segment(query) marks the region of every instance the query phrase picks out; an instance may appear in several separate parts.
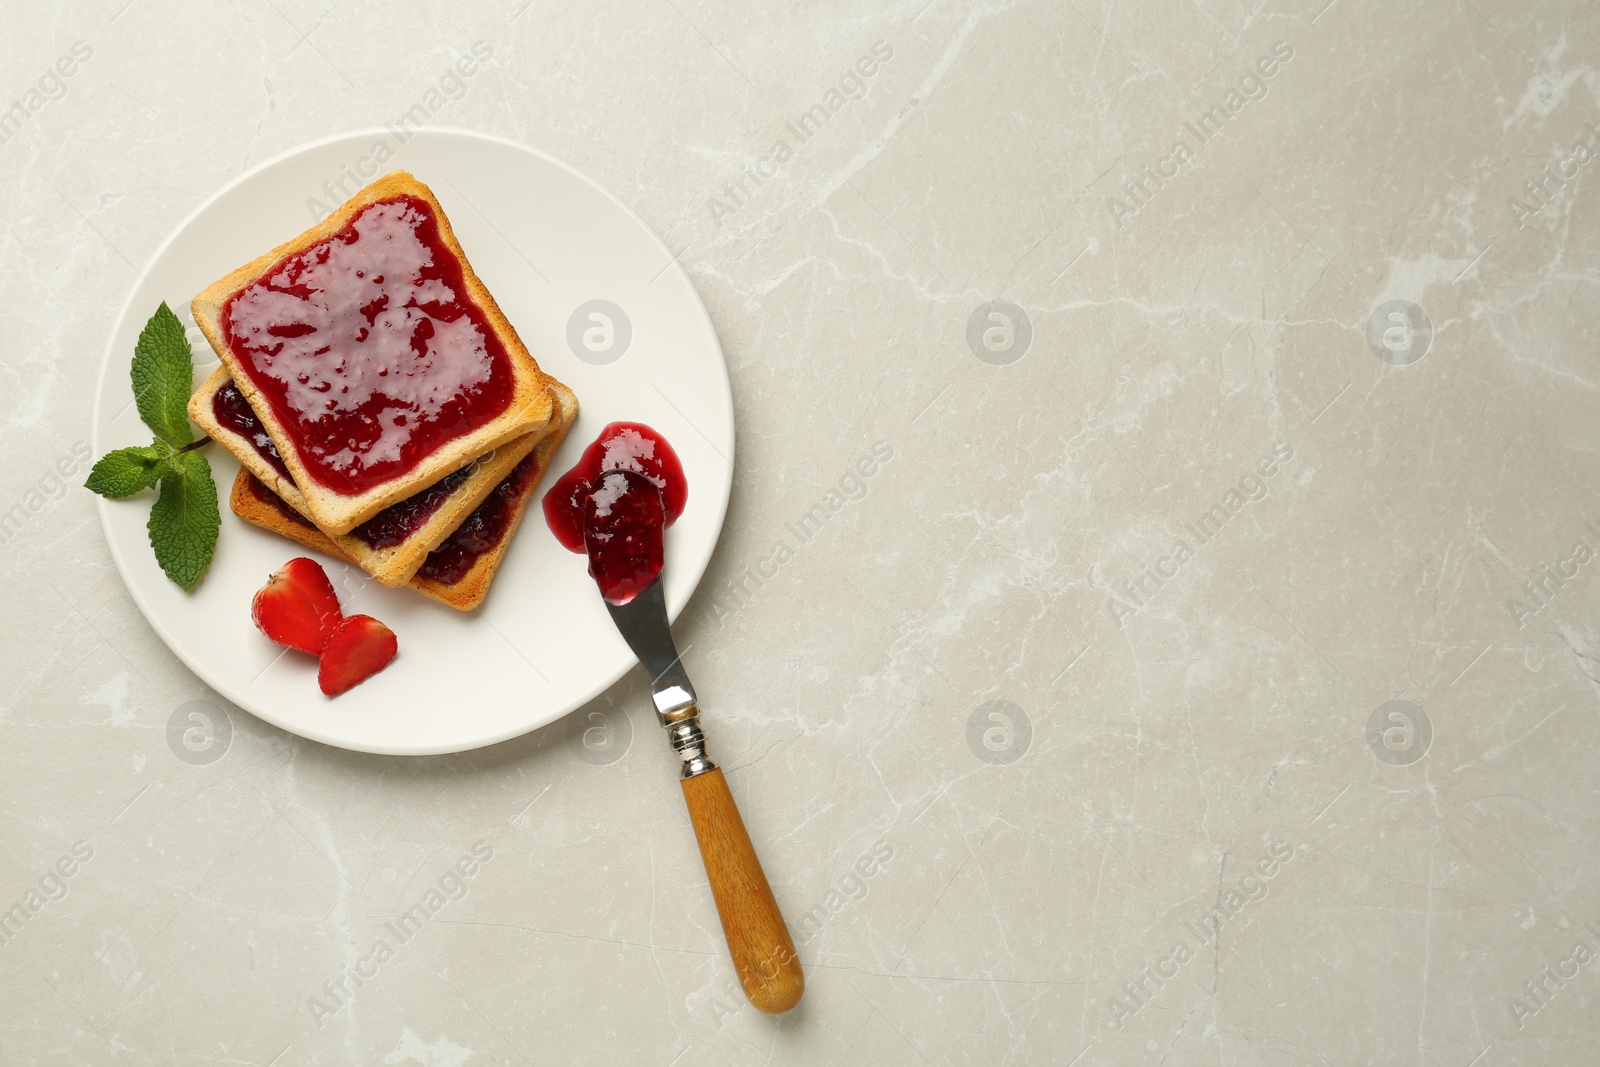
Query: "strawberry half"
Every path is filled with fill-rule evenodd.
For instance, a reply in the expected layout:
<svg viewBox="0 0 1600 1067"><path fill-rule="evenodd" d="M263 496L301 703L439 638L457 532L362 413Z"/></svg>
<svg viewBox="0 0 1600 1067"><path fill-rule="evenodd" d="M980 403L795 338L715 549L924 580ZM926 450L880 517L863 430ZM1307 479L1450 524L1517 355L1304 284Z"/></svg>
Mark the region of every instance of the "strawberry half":
<svg viewBox="0 0 1600 1067"><path fill-rule="evenodd" d="M259 629L274 642L315 655L319 653L343 617L337 596L323 568L313 559L301 557L291 560L269 578L267 584L255 594L252 604L252 616Z"/></svg>
<svg viewBox="0 0 1600 1067"><path fill-rule="evenodd" d="M321 650L318 680L322 691L330 697L342 694L383 669L397 654L397 640L393 632L383 623L367 615L354 615L343 619L334 630Z"/></svg>

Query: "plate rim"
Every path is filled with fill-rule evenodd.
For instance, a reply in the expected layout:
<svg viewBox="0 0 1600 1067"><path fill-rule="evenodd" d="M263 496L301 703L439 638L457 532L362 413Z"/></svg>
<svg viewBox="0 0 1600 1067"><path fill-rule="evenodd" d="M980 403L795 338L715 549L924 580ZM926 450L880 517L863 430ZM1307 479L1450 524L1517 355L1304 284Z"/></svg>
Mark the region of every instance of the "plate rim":
<svg viewBox="0 0 1600 1067"><path fill-rule="evenodd" d="M96 509L102 536L122 584L146 622L170 652L214 695L248 714L301 739L347 751L390 756L417 756L454 754L490 747L550 726L596 699L639 663L630 648L620 667L611 677L597 680L575 703L544 720L471 740L464 744L428 745L364 745L325 736L285 722L280 716L238 703L215 687L182 642L178 642L129 575L129 564L109 528L111 501L96 494ZM692 571L683 600L674 610L669 603L669 624L676 621L693 597L720 543L731 498L738 430L725 349L698 288L658 231L607 186L555 155L504 135L463 127L431 124L418 128L408 141L426 133L480 140L534 156L564 171L605 197L631 219L670 261L662 273L676 273L694 299L694 307L711 340L722 374L717 400L725 409L729 428L727 489L719 494L710 534L710 550ZM103 411L118 332L132 310L132 305L150 285L149 273L196 220L236 186L283 161L343 141L389 134L386 128L368 126L328 134L285 149L236 174L209 193L171 229L148 257L111 323L103 349L90 412L90 451L99 455ZM219 488L219 505L225 493Z"/></svg>

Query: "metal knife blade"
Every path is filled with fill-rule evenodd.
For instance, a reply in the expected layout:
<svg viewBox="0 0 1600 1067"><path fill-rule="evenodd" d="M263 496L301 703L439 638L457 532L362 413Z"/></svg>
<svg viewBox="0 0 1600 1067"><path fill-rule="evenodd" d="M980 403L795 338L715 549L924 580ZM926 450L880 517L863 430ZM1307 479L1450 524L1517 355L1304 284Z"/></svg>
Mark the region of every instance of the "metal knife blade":
<svg viewBox="0 0 1600 1067"><path fill-rule="evenodd" d="M665 605L662 578L658 578L628 603L620 605L605 602L617 628L650 677L653 703L663 726L695 713L696 695L671 636Z"/></svg>

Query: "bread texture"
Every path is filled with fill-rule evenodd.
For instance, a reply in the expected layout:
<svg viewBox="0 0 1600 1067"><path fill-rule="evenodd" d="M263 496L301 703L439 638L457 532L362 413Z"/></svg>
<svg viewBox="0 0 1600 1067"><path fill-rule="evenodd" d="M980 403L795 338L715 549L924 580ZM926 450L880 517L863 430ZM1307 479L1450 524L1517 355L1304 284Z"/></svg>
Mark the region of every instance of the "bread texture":
<svg viewBox="0 0 1600 1067"><path fill-rule="evenodd" d="M404 586L425 560L522 461L551 427L518 438L478 458L451 476L457 480L423 523L398 540L393 537L373 538L372 524L383 523L389 508L344 535L320 531L349 560L387 586ZM309 508L299 487L268 461L249 439L217 420L212 399L232 381L226 366L218 368L189 399L189 417L282 501L309 521ZM390 509L402 509L406 501L391 504Z"/></svg>
<svg viewBox="0 0 1600 1067"><path fill-rule="evenodd" d="M278 450L305 505L303 513L328 535L345 534L396 502L412 496L484 454L521 437L544 430L557 414L556 398L546 378L512 326L473 269L457 241L444 210L427 186L405 171L395 171L366 186L324 221L210 285L191 302L194 318ZM250 369L228 343L221 318L229 299L275 270L289 257L329 239L347 227L353 218L369 206L404 195L426 201L435 216L440 240L458 262L466 292L459 295L477 305L505 351L510 365L512 391L507 407L484 425L445 440L406 472L356 492L341 492L319 481L308 468L289 426L279 419L267 397L256 387ZM277 492L282 478L264 481Z"/></svg>
<svg viewBox="0 0 1600 1067"><path fill-rule="evenodd" d="M495 545L477 557L469 569L456 580L446 583L415 574L407 584L435 600L462 611L470 611L481 605L554 453L558 450L577 414L577 398L564 386L553 383L559 406L555 422L502 483L509 495L510 516L503 533ZM336 541L310 523L247 468L242 468L235 480L229 502L234 514L255 526L279 534L307 548L349 562L353 562Z"/></svg>
<svg viewBox="0 0 1600 1067"><path fill-rule="evenodd" d="M230 492L230 508L238 517L251 524L289 539L309 549L348 563L354 563L333 540L292 509L287 503L248 469L241 466Z"/></svg>

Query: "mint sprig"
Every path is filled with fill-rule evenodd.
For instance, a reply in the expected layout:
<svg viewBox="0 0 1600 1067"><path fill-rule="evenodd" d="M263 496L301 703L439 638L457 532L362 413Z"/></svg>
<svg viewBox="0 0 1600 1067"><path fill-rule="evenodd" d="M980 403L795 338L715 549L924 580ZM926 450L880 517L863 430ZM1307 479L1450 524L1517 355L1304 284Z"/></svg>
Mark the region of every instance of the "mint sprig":
<svg viewBox="0 0 1600 1067"><path fill-rule="evenodd" d="M181 322L164 301L139 334L131 367L132 386L139 415L155 435L151 445L116 449L97 460L84 486L93 492L111 499L125 498L148 488L160 487L147 527L156 559L168 577L188 591L200 581L213 556L221 524L218 496L208 460L194 450L208 441L194 442L186 408L193 384L189 343Z"/></svg>

